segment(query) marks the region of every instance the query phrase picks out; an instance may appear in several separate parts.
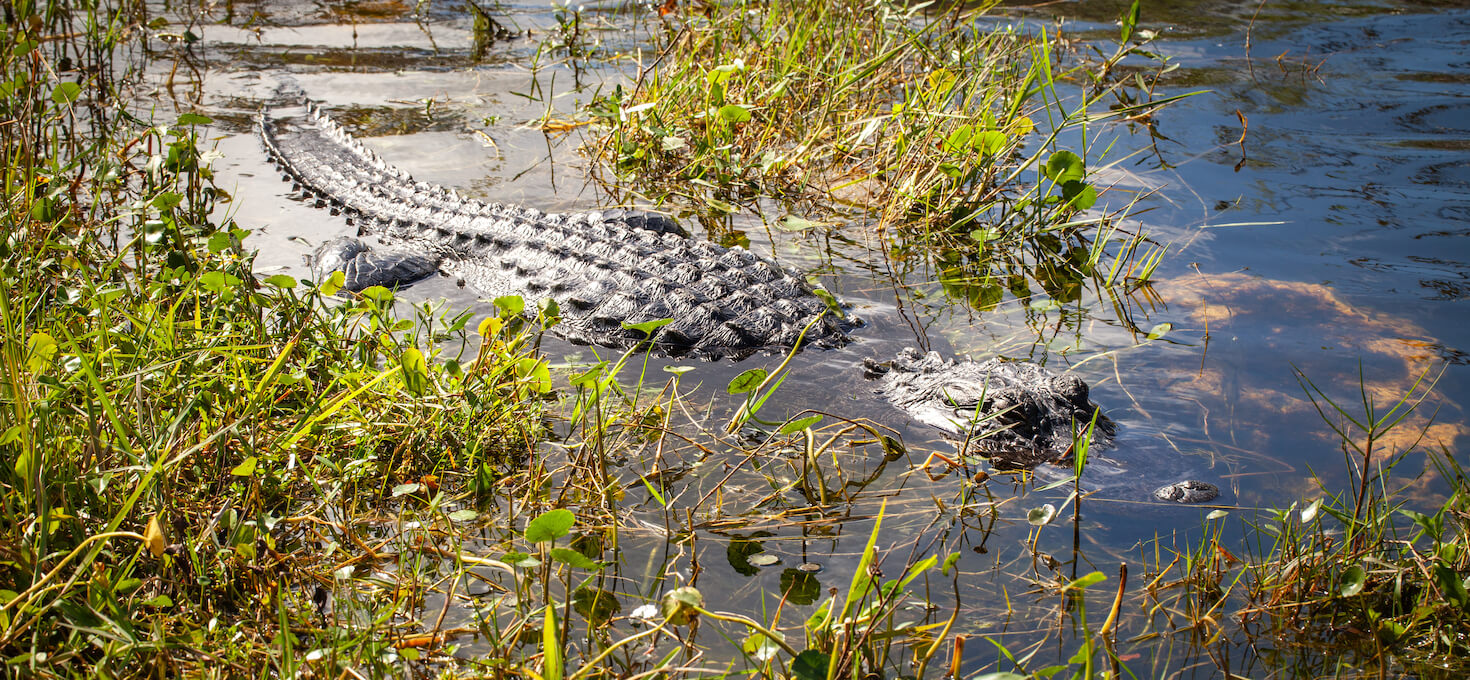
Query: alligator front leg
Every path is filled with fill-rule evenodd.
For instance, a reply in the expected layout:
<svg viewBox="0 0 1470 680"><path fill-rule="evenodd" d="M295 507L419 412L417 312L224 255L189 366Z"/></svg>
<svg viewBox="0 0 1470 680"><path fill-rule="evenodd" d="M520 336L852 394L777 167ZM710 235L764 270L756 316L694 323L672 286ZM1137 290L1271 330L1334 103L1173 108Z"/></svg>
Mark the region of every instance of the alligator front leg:
<svg viewBox="0 0 1470 680"><path fill-rule="evenodd" d="M383 286L389 288L404 287L427 277L439 271L440 257L433 255L390 250L377 252L355 237L339 237L318 246L313 255L311 265L314 274L320 282L333 272L340 271L344 274L344 288L351 291L360 291L372 286Z"/></svg>

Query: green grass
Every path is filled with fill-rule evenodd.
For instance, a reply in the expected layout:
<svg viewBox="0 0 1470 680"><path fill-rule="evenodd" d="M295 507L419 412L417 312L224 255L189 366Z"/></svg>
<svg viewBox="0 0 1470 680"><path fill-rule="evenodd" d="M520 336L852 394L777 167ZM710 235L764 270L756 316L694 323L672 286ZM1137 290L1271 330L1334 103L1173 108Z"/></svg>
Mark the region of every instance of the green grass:
<svg viewBox="0 0 1470 680"><path fill-rule="evenodd" d="M404 303L383 288L337 297L339 282L253 276L250 235L220 215L230 199L215 187L197 113L143 121L118 109L143 64L136 42L151 18L143 5L19 4L0 41L0 146L6 154L0 224L0 658L9 677L445 676L527 678L740 676L814 678L992 673L991 678L1159 676L1204 654L1224 668L1237 641L1272 647L1278 675L1353 674L1352 665L1435 678L1464 672L1468 501L1463 468L1448 455L1435 458L1451 492L1426 513L1413 512L1395 473L1414 451L1380 451L1383 435L1423 398L1424 387L1384 413L1369 403L1355 416L1306 384L1340 434L1355 488L1257 522L1253 551L1237 559L1223 529L1233 517L1208 515L1192 548L1158 549L1132 582L1085 567L1079 535L1085 494L1075 478L1061 481L1074 512L1036 511L1004 581L972 582L945 522L984 538L1019 501L980 478L918 460L882 425L823 411L770 423L789 364L743 372L726 391L746 399L728 423L701 410L678 374L657 380L636 351L555 372L535 350L537 326L512 298L477 316ZM1094 106L1125 93L1108 74L1136 46L1127 20L1120 49L1079 70L1056 67L1048 38L983 27L973 17L829 3L789 12L688 14L689 31L668 38L666 63L621 97L603 101L607 157L619 171L711 207L761 194L801 202L849 183L876 191L860 208L907 235L900 246L989 282L1009 270L1036 285L1084 272L1106 285L1144 278L1163 252L1087 213L1099 156L1070 134L1099 121ZM774 564L765 539L807 538L847 530L861 547L828 563L851 572L828 581L787 568L778 591L721 604L698 579L710 540L722 540L733 569ZM1024 583L1028 606L978 604L970 596L993 583ZM668 554L633 575L627 547L655 535ZM728 506L723 495L734 477L763 484L750 507ZM976 632L976 618L1025 618L1052 606L1046 620ZM918 471L947 486L874 486ZM1070 515L1071 562L1048 555ZM917 525L928 542L891 546L887 537ZM798 48L830 56L830 69L794 57ZM952 495L890 494L891 489L942 489ZM1117 110L1146 113L1157 101Z"/></svg>
<svg viewBox="0 0 1470 680"><path fill-rule="evenodd" d="M992 309L1007 293L1027 301L1075 302L1084 285L1105 288L1149 279L1165 247L1120 229L1121 219L1139 197L1124 195L1105 210L1109 187L1099 184L1097 172L1115 162L1097 132L1107 119L1143 119L1177 97L1155 96L1147 78L1115 79L1112 69L1124 59L1157 60L1159 73L1169 68L1136 32L1137 6L1126 16L1116 52L1091 59L1055 58L1067 50L1055 34L1000 23L988 15L991 6L965 7L834 0L811 3L739 2L681 6L680 21L660 36L657 57L644 57L635 82L595 101L590 109L602 126L591 151L613 171L613 193L635 185L642 199L679 204L719 233L722 215L758 208L759 201L774 201L788 213L771 224L780 230L805 231L833 222L867 224L898 236L893 257L931 262L949 293L982 309ZM739 234L719 234L738 244Z"/></svg>

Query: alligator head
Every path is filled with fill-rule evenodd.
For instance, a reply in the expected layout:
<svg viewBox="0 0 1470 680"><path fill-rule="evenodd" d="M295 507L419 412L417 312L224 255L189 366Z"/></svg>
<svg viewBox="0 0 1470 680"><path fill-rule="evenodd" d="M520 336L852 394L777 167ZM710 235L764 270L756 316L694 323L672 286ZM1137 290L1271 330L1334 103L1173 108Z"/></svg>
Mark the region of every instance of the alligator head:
<svg viewBox="0 0 1470 680"><path fill-rule="evenodd" d="M997 468L1025 468L1069 457L1075 442L1095 419L1092 446L1110 446L1116 426L1090 401L1088 384L1073 374L1058 374L1035 364L994 359L982 362L949 360L934 352L924 354L910 347L888 362L864 361L869 377L879 379L878 394L921 421L966 440L966 453L988 457Z"/></svg>

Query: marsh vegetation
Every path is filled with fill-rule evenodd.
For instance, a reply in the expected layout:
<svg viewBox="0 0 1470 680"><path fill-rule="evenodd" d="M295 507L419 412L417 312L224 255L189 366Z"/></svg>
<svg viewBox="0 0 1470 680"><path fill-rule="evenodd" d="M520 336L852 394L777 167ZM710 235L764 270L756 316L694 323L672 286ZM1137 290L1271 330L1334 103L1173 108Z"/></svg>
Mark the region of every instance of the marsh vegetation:
<svg viewBox="0 0 1470 680"><path fill-rule="evenodd" d="M1140 311L1170 294L1154 287L1174 242L1149 235L1136 215L1155 189L1128 183L1125 162L1157 151L1159 109L1193 91L1143 28L1138 3L1084 40L1042 23L1000 20L990 7L859 2L747 3L540 9L324 3L298 15L250 5L8 2L0 48L0 146L7 154L0 223L0 657L13 677L786 677L1233 677L1237 675L1460 677L1470 656L1470 499L1451 406L1435 413L1443 355L1404 360L1406 383L1296 375L1311 428L1343 456L1333 469L1312 469L1302 496L1245 499L1238 482L1273 462L1233 436L1211 449L1209 428L1159 427L1168 454L1186 458L1208 448L1241 501L1189 512L1121 498L1155 527L1116 538L1093 518L1121 500L1087 470L1110 456L1078 440L1072 460L1045 473L1004 475L940 437L905 428L899 415L796 386L805 355L737 366L717 381L639 351L561 353L542 336L556 308L513 297L457 306L380 288L347 295L339 278L266 270L240 192L220 179L224 131L247 138L250 97L153 99L196 76L210 30L265 30L327 19L352 26L352 48L250 55L271 68L340 75L378 57L375 79L414 61L469 71L502 57L533 72L521 134L579 140L604 200L668 210L723 243L762 246L759 226L774 225L771 251L809 251L822 240L853 243L911 277L905 294L973 314L1020 313L1038 337L1001 346L1040 359L1083 353L1100 378L1132 348L1192 343L1194 335ZM388 112L358 106L357 131L462 129L470 117L431 97ZM463 26L464 47L368 55L378 11L405 27ZM1092 308L1117 309L1118 348L1068 342ZM545 71L603 80L572 108L533 75ZM1151 402L1119 376L1109 396L1141 413L1124 425L1146 430ZM1297 288L1332 309L1346 306L1318 288ZM814 276L841 268L806 252ZM1363 333L1392 324L1365 315L1354 322ZM492 141L503 131L487 118L474 132Z"/></svg>

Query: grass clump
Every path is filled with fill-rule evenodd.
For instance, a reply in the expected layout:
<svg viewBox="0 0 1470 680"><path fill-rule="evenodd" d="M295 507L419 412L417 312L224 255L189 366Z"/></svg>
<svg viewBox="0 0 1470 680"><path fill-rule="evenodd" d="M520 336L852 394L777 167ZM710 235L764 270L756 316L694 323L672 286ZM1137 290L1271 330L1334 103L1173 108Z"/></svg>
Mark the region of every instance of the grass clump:
<svg viewBox="0 0 1470 680"><path fill-rule="evenodd" d="M1123 59L1154 59L1136 30L1137 6L1126 16L1117 51L1098 60L1066 67L1054 60L1064 44L1051 33L1002 24L987 16L988 5L970 9L849 0L809 3L721 3L683 8L679 29L665 32L658 56L639 73L636 83L596 102L591 109L606 127L593 146L621 182L655 199L678 198L706 214L732 213L736 204L774 197L790 212L777 226L791 230L810 229L829 217L868 216L917 240L978 303L1003 294L1006 278L1032 279L1055 298L1076 298L1053 280L1074 279L1099 267L1101 254L1085 236L1108 220L1084 216L1105 189L1094 175L1102 156L1090 127L1107 118L1139 117L1170 100L1153 97L1142 72L1124 82L1110 76ZM1146 278L1146 271L1115 271L1103 276ZM1117 100L1108 112L1097 111L1110 98ZM1034 271L1038 263L1064 272Z"/></svg>
<svg viewBox="0 0 1470 680"><path fill-rule="evenodd" d="M0 281L0 621L0 654L11 673L43 677L91 675L293 673L312 648L339 665L371 667L398 659L391 632L413 615L402 597L374 600L371 615L325 627L323 613L343 566L386 559L375 536L380 507L416 499L447 514L514 468L540 434L536 395L547 390L544 364L524 350L526 335L498 317L480 324L485 340L476 356L433 357L434 340L471 335L468 315L444 319L423 307L415 320L393 316L389 291L371 290L344 305L329 301L337 282L302 282L281 274L258 282L252 274L247 232L213 220L226 196L211 185L210 155L199 150L206 117L186 112L170 124L146 125L120 106L141 65L120 56L147 18L141 5L20 3L0 40L0 145L7 158L0 196Z"/></svg>

